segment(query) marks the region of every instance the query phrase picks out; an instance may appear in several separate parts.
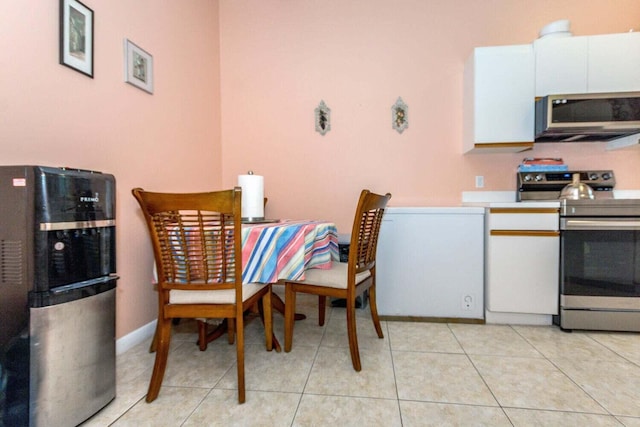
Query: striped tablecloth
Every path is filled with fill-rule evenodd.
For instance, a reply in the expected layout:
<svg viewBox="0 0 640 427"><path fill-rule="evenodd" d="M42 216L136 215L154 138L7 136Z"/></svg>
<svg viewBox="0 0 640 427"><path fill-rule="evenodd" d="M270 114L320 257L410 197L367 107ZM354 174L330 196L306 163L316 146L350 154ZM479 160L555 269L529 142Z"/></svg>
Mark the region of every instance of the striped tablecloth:
<svg viewBox="0 0 640 427"><path fill-rule="evenodd" d="M321 221L298 221L286 220L275 223L261 224L243 224L242 236L243 283L275 283L280 279L288 279L303 280L305 270L312 268L330 269L332 261L339 261L337 230L334 223Z"/></svg>

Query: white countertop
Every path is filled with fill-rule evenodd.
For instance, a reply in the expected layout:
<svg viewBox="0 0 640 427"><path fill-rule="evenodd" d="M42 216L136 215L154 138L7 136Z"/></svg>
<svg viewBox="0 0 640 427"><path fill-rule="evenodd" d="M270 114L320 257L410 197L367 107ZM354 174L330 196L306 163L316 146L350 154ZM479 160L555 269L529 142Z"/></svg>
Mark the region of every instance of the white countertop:
<svg viewBox="0 0 640 427"><path fill-rule="evenodd" d="M463 206L489 208L525 208L529 207L542 208L559 208L561 202L557 201L534 201L516 202L516 191L473 191L471 192L463 192Z"/></svg>
<svg viewBox="0 0 640 427"><path fill-rule="evenodd" d="M614 199L640 199L640 190L615 190L613 191L614 195Z"/></svg>
<svg viewBox="0 0 640 427"><path fill-rule="evenodd" d="M426 206L388 206L385 213L392 214L453 215L469 215L484 214L485 208L524 208L528 207L537 208L556 208L560 207L560 201L534 201L516 202L516 191L467 191L462 193L462 201L461 206L428 207ZM640 199L640 190L614 190L613 195L615 199Z"/></svg>
<svg viewBox="0 0 640 427"><path fill-rule="evenodd" d="M526 201L524 202L495 202L487 203L486 206L490 208L560 208L560 201Z"/></svg>
<svg viewBox="0 0 640 427"><path fill-rule="evenodd" d="M525 202L516 202L516 191L467 191L462 193L462 206L510 207L514 205L522 206L534 203L538 207L555 207L559 206L559 202L552 201L548 202L531 201ZM613 195L614 199L640 199L640 190L614 190ZM546 204L551 204L548 206L543 206Z"/></svg>
<svg viewBox="0 0 640 427"><path fill-rule="evenodd" d="M421 214L425 215L430 214L465 215L484 214L484 208L481 206L469 206L447 207L390 207L386 207L385 214Z"/></svg>

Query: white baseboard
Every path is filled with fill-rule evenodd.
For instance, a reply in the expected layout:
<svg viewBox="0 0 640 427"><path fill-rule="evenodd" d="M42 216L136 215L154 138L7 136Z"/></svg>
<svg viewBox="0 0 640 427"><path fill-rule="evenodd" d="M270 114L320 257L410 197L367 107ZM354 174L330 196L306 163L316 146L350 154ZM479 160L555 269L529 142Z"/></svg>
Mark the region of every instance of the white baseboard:
<svg viewBox="0 0 640 427"><path fill-rule="evenodd" d="M152 337L155 332L157 322L157 318L147 324L116 340L116 355L120 355L133 347L147 340Z"/></svg>

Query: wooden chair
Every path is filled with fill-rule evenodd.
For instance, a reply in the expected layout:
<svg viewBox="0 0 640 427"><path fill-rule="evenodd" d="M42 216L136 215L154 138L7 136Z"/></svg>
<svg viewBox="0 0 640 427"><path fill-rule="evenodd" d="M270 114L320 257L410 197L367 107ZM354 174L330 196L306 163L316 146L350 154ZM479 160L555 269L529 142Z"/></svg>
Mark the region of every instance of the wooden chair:
<svg viewBox="0 0 640 427"><path fill-rule="evenodd" d="M334 262L330 270L314 269L308 270L304 281L284 281L285 289L285 352L289 352L292 346L296 293L301 292L319 296L319 325L323 326L325 318L326 297L342 298L346 300L347 326L352 363L355 370L360 372L361 368L356 329L355 297L369 289L370 308L373 323L379 338L383 338L376 303L376 255L378 236L383 214L391 195L387 193L383 196L362 190L357 207L351 235L348 263Z"/></svg>
<svg viewBox="0 0 640 427"><path fill-rule="evenodd" d="M241 225L241 188L231 190L203 193L188 193L180 194L147 192L139 188L131 190L143 212L151 238L158 275L158 320L156 338L156 358L146 400L150 403L157 398L161 387L169 353L172 318L225 318L234 326L237 355L238 403L245 402L244 355L244 330L243 313L257 302L263 302L266 347L269 352L272 348L272 329L271 288L269 284L242 284Z"/></svg>
<svg viewBox="0 0 640 427"><path fill-rule="evenodd" d="M234 330L235 326L233 323L232 319L226 319L219 323L210 333L208 330L208 324L207 319L197 319L198 333L198 339L197 343L201 351L205 351L207 347L208 343L222 336L226 330L229 344L233 344L234 336ZM151 347L150 352L155 351L154 343L156 341L154 337ZM249 309L254 312L260 309L254 305L254 306ZM276 345L278 353L281 351L276 339L274 343ZM264 207L266 207L268 201L268 197L264 197Z"/></svg>

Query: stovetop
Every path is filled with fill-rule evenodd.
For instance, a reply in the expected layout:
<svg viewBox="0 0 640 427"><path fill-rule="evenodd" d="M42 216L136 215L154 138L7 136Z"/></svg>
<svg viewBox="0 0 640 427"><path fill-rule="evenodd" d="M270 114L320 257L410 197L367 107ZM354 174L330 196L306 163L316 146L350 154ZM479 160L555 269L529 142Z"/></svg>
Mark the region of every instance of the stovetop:
<svg viewBox="0 0 640 427"><path fill-rule="evenodd" d="M586 170L584 171L549 172L517 172L517 201L560 201L560 216L585 216L630 217L640 217L640 199L617 199L612 196L615 185L615 177L612 170ZM580 173L580 181L586 183L593 189L594 199L568 200L560 200L559 197L562 190L567 184L571 183L575 173Z"/></svg>

